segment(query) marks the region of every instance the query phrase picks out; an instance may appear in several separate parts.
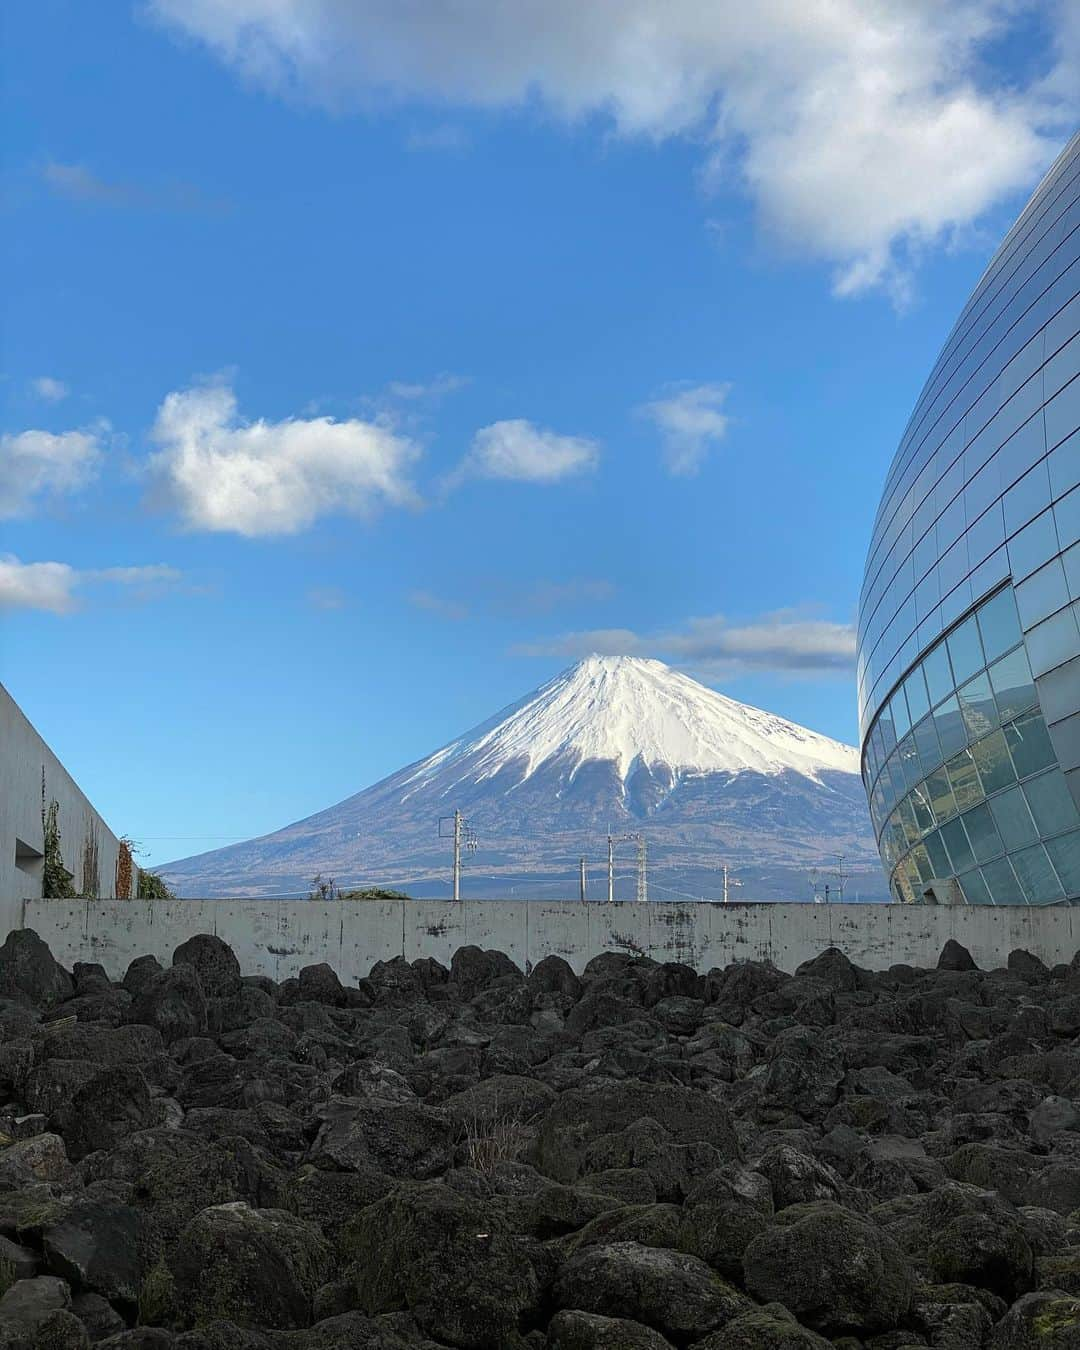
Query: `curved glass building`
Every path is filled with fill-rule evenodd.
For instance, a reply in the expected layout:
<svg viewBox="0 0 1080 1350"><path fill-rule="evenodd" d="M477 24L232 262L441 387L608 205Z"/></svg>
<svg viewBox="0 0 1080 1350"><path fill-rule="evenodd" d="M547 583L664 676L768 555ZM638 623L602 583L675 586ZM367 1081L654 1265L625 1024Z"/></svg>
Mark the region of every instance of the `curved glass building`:
<svg viewBox="0 0 1080 1350"><path fill-rule="evenodd" d="M868 553L859 614L858 679L863 775L876 834L894 899L904 902L1044 905L1080 899L1080 133L1058 158L985 271L927 381L888 474Z"/></svg>

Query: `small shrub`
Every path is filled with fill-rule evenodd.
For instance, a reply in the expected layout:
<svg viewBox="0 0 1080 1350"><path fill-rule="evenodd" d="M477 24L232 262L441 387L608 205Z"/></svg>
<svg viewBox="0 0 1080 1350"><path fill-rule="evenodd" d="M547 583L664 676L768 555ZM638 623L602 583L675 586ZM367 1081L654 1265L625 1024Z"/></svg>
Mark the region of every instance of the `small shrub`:
<svg viewBox="0 0 1080 1350"><path fill-rule="evenodd" d="M137 898L141 900L171 900L177 898L175 894L158 874L145 869L138 869Z"/></svg>
<svg viewBox="0 0 1080 1350"><path fill-rule="evenodd" d="M364 888L340 892L337 898L344 900L373 900L412 899L407 893L387 887L372 886Z"/></svg>
<svg viewBox="0 0 1080 1350"><path fill-rule="evenodd" d="M476 1115L465 1124L464 1152L467 1164L484 1175L490 1175L503 1162L519 1160L528 1141L524 1124L518 1112L508 1111L485 1118Z"/></svg>
<svg viewBox="0 0 1080 1350"><path fill-rule="evenodd" d="M321 872L315 875L310 883L311 887L308 898L312 901L324 901L341 899L342 893L333 877L324 878Z"/></svg>

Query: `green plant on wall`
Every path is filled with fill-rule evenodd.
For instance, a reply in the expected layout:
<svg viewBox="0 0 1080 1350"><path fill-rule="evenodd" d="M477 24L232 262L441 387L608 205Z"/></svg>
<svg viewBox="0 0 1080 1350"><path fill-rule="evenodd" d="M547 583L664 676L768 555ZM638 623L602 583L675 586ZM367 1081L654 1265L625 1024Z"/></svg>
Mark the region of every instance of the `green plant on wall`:
<svg viewBox="0 0 1080 1350"><path fill-rule="evenodd" d="M143 869L139 869L137 887L137 898L141 900L165 900L176 899L175 895L164 881L156 873Z"/></svg>
<svg viewBox="0 0 1080 1350"><path fill-rule="evenodd" d="M76 897L73 874L64 866L61 850L61 839L58 821L58 803L56 799L46 800L45 771L42 767L41 809L43 840L43 871L42 898L69 899Z"/></svg>

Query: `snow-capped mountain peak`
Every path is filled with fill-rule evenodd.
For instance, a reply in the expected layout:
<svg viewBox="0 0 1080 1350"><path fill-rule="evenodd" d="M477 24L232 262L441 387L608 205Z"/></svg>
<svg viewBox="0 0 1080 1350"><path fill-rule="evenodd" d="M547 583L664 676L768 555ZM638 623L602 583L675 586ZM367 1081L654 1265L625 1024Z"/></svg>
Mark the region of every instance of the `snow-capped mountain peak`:
<svg viewBox="0 0 1080 1350"><path fill-rule="evenodd" d="M571 774L588 761L609 761L624 782L636 765L666 766L674 772L737 773L747 770L771 776L789 770L816 780L822 770L858 772L858 751L770 713L739 703L652 659L593 655L565 670L543 686L415 766L409 778L410 789L435 773L445 776L458 761L473 779L484 780L512 767L518 769L520 782L554 759L569 764Z"/></svg>

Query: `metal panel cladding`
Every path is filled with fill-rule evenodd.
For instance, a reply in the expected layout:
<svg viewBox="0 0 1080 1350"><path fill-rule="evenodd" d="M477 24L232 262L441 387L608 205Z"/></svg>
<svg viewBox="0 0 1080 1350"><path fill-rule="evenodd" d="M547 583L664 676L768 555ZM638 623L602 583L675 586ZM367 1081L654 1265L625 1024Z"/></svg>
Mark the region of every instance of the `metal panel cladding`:
<svg viewBox="0 0 1080 1350"><path fill-rule="evenodd" d="M1080 900L1080 132L1057 159L983 274L930 375L888 473L868 552L859 614L858 685L863 776L882 856L896 900L1007 904L1046 904Z"/></svg>

